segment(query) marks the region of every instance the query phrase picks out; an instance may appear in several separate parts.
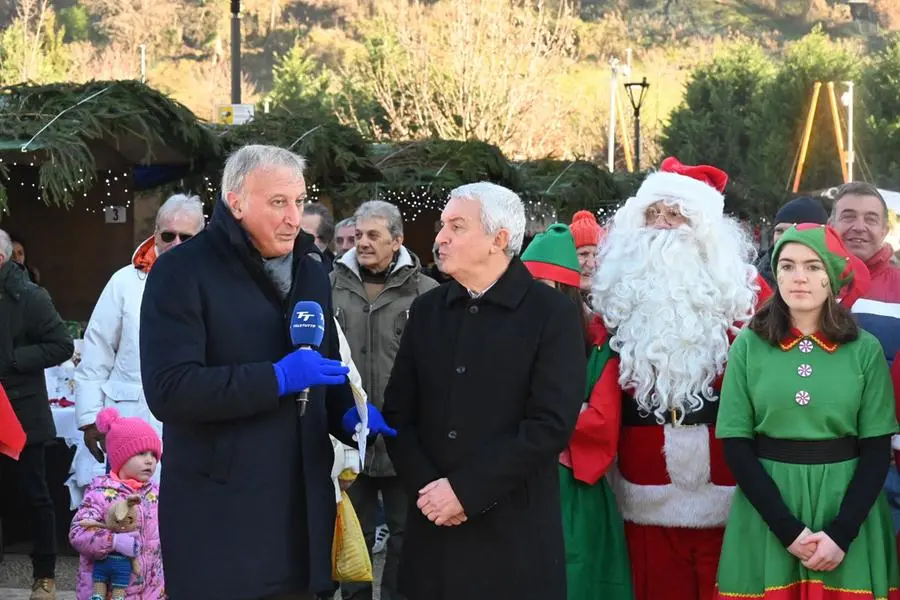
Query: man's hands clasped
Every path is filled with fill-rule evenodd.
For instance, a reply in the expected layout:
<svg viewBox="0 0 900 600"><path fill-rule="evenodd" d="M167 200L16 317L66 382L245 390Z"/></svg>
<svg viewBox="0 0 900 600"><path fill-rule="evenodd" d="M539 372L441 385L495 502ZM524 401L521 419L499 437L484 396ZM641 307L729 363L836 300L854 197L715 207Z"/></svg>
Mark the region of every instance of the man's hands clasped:
<svg viewBox="0 0 900 600"><path fill-rule="evenodd" d="M467 517L461 504L451 486L447 478L441 478L428 484L419 491L419 497L417 501L417 506L425 517L438 526L457 526L467 521Z"/></svg>

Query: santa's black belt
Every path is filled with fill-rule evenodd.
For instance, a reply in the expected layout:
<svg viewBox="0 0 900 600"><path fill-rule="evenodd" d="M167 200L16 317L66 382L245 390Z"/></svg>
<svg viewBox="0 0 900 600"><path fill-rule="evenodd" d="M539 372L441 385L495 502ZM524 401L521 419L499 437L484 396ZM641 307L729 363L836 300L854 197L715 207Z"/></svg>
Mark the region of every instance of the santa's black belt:
<svg viewBox="0 0 900 600"><path fill-rule="evenodd" d="M798 440L771 438L763 435L757 435L755 439L755 447L758 458L786 463L807 465L836 463L854 459L859 456L859 449L858 438L854 436L823 440Z"/></svg>
<svg viewBox="0 0 900 600"><path fill-rule="evenodd" d="M663 421L661 424L654 413L642 414L634 398L627 394L623 394L622 401L622 425L627 427L644 426L658 426L662 424L680 426L705 425L715 425L719 406L718 400L705 400L700 410L688 412L678 424L678 418L683 412L679 409L670 409L665 412Z"/></svg>

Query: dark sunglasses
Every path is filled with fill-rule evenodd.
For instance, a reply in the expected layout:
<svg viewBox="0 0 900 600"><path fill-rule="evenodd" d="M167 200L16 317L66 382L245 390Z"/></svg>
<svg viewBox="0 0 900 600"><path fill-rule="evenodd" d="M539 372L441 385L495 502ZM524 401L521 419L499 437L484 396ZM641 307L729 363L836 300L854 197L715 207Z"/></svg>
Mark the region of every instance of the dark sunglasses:
<svg viewBox="0 0 900 600"><path fill-rule="evenodd" d="M172 243L177 237L181 242L185 242L195 236L193 234L170 231L160 231L159 234L161 240L165 243Z"/></svg>

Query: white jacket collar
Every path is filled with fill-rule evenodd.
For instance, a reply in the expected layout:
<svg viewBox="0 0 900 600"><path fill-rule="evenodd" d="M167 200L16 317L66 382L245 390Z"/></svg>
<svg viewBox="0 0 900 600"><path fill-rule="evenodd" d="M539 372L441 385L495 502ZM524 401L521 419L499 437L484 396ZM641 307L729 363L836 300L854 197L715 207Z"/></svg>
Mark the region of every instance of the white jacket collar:
<svg viewBox="0 0 900 600"><path fill-rule="evenodd" d="M357 258L357 252L355 248L352 248L341 257L338 261L347 267L361 280L359 265ZM406 247L401 245L397 260L391 273L397 272L401 268L414 265L412 257Z"/></svg>

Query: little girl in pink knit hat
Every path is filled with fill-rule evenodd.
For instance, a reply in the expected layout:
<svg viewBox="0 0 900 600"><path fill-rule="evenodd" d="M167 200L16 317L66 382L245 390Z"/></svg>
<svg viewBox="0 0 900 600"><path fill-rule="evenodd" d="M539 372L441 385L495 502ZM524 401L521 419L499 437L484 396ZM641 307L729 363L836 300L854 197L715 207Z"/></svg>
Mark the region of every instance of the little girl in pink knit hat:
<svg viewBox="0 0 900 600"><path fill-rule="evenodd" d="M76 513L70 529L69 539L73 547L81 556L76 588L76 600L106 600L94 592L95 581L108 581L110 588L125 588L125 599L130 600L157 600L165 597L163 571L158 529L158 486L151 481L161 456L161 440L153 428L145 421L137 417L122 418L115 408L105 408L98 414L96 423L99 431L105 435L105 445L111 469L109 474L94 478L86 491L83 502ZM137 531L129 533L114 533L106 529L80 526L83 520L105 522L109 505L131 496L139 496ZM131 572L131 559L137 559L140 568L137 574ZM100 568L94 569L99 561Z"/></svg>

